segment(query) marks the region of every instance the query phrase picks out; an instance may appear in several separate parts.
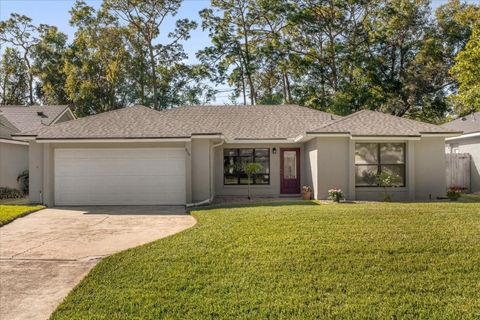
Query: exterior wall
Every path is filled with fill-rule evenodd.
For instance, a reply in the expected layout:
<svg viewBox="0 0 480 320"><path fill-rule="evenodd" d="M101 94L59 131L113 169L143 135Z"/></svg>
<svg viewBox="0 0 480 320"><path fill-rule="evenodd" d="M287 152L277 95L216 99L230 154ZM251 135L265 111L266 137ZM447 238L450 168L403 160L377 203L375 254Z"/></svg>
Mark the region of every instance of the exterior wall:
<svg viewBox="0 0 480 320"><path fill-rule="evenodd" d="M191 149L192 173L191 172L192 180L192 203L200 202L211 198L211 172L210 174L211 159L210 148L211 144L209 139L194 139L191 144L192 145Z"/></svg>
<svg viewBox="0 0 480 320"><path fill-rule="evenodd" d="M20 186L17 180L18 175L24 171L28 169L28 145L23 145L10 143L6 143L0 142L0 187L8 187L12 188L19 189Z"/></svg>
<svg viewBox="0 0 480 320"><path fill-rule="evenodd" d="M214 183L215 187L215 194L221 196L246 196L248 191L248 185L224 185L223 176L223 150L230 148L270 148L270 185L251 185L251 194L254 196L262 196L275 197L280 196L280 148L300 148L300 165L301 169L300 176L301 187L305 182L305 172L306 162L303 144L253 144L224 144L216 148L215 149L215 169L215 179ZM273 154L273 148L276 148L276 154Z"/></svg>
<svg viewBox="0 0 480 320"><path fill-rule="evenodd" d="M163 147L168 148L184 147L188 150L186 143L57 143L53 144L49 143L37 143L32 141L29 148L30 188L30 200L33 202L43 203L48 206L55 206L54 193L54 172L55 168L54 159L54 150L57 148L159 148ZM189 194L189 186L191 186L191 172L189 169L191 160L190 153L187 152L186 163L186 175L187 197L186 201L190 203Z"/></svg>
<svg viewBox="0 0 480 320"><path fill-rule="evenodd" d="M471 184L470 188L472 193L476 193L480 192L480 137L472 137L470 138L456 139L447 142L447 153L450 153L453 145L458 151L458 153L466 153L470 154L471 158L470 167L470 174Z"/></svg>
<svg viewBox="0 0 480 320"><path fill-rule="evenodd" d="M318 185L316 193L318 199L328 199L328 190L334 188L339 188L346 192L346 197L350 199L352 197L349 193L349 165L350 161L349 156L349 138L345 137L324 137L320 138L316 138L318 150L317 152L318 168Z"/></svg>
<svg viewBox="0 0 480 320"><path fill-rule="evenodd" d="M305 185L312 187L312 194L314 199L318 199L318 143L317 139L313 139L305 143L305 152L304 157L306 158L305 165Z"/></svg>
<svg viewBox="0 0 480 320"><path fill-rule="evenodd" d="M415 142L415 200L424 200L435 199L438 197L444 197L446 193L446 168L445 145L445 138L427 137Z"/></svg>

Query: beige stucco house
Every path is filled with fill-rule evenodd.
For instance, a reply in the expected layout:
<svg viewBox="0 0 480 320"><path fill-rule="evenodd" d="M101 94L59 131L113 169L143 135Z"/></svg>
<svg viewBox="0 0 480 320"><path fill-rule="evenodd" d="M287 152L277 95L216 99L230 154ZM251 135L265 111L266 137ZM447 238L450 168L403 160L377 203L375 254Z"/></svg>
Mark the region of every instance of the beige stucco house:
<svg viewBox="0 0 480 320"><path fill-rule="evenodd" d="M29 167L28 152L29 143L21 140L14 140L11 135L25 131L42 128L53 124L75 119L73 114L68 106L4 106L0 107L0 187L7 187L17 189L20 187L17 181L17 176Z"/></svg>
<svg viewBox="0 0 480 320"><path fill-rule="evenodd" d="M446 153L465 153L470 155L470 189L472 193L480 193L480 112L476 112L459 118L444 125L444 127L450 130L461 131L464 133L460 136L452 137L446 139Z"/></svg>
<svg viewBox="0 0 480 320"><path fill-rule="evenodd" d="M398 185L390 189L394 200L426 200L445 195L445 139L459 134L441 127L371 111L361 111L346 117L342 117L294 105L274 106L207 106L185 107L159 111L140 106L121 109L50 126L16 135L17 139L28 140L30 145L30 199L50 205L181 205L210 202L215 196L246 195L248 180L242 169L242 164L249 162L261 163L262 170L250 178L252 194L259 196L287 196L300 194L302 185L312 186L314 199L325 199L329 188L341 188L350 200L380 199L381 189L375 185L375 175L380 172L390 172L400 177Z"/></svg>

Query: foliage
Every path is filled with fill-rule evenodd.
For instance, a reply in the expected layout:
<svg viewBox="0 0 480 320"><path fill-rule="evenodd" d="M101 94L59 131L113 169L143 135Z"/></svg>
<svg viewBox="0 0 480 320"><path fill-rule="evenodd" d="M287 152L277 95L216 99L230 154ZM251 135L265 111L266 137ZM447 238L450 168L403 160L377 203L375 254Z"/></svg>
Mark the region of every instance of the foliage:
<svg viewBox="0 0 480 320"><path fill-rule="evenodd" d="M17 178L17 182L21 183L20 184L20 188L24 196L29 194L29 172L28 170L24 170Z"/></svg>
<svg viewBox="0 0 480 320"><path fill-rule="evenodd" d="M328 192L328 199L333 201L336 202L341 202L339 201L345 198L343 191L340 189L329 189Z"/></svg>
<svg viewBox="0 0 480 320"><path fill-rule="evenodd" d="M21 198L23 197L23 193L19 190L13 188L5 187L0 187L0 199L16 199Z"/></svg>
<svg viewBox="0 0 480 320"><path fill-rule="evenodd" d="M302 190L303 193L312 192L312 188L309 186L304 186L303 185Z"/></svg>
<svg viewBox="0 0 480 320"><path fill-rule="evenodd" d="M52 320L67 319L202 319L214 317L220 319L332 319L403 319L418 318L441 319L476 319L480 308L478 296L480 229L479 206L474 203L382 203L350 204L345 206L327 205L316 205L312 202L278 202L193 211L198 224L178 234L104 258L94 268L89 274L66 298L52 315Z"/></svg>
<svg viewBox="0 0 480 320"><path fill-rule="evenodd" d="M400 182L401 181L399 176L394 174L391 174L387 172L381 172L381 173L377 175L376 179L377 185L383 188L384 190L384 201L388 202L392 200L392 196L388 193L388 188L393 187L397 187Z"/></svg>
<svg viewBox="0 0 480 320"><path fill-rule="evenodd" d="M15 48L6 47L0 63L0 104L5 105L23 105L27 103L28 99L28 72L23 60L20 55L20 52Z"/></svg>
<svg viewBox="0 0 480 320"><path fill-rule="evenodd" d="M248 197L250 200L250 182L253 175L260 172L263 168L263 167L260 163L252 162L246 162L242 167L243 172L247 175L248 179Z"/></svg>
<svg viewBox="0 0 480 320"><path fill-rule="evenodd" d="M30 206L10 205L0 205L0 226L1 226L15 219L23 216L30 213L40 210L44 208L45 207L40 205L34 206Z"/></svg>
<svg viewBox="0 0 480 320"><path fill-rule="evenodd" d="M475 111L480 111L480 29L480 9L478 12L478 21L473 29L471 36L464 50L458 53L455 59L456 63L451 70L452 73L458 81L459 85L459 89L458 94L452 96L452 98L455 104L455 110L457 114L462 115L468 114Z"/></svg>
<svg viewBox="0 0 480 320"><path fill-rule="evenodd" d="M450 187L447 192L447 196L450 200L455 201L456 201L462 196L462 192L466 191L465 190L464 188L456 186L452 186L454 187Z"/></svg>

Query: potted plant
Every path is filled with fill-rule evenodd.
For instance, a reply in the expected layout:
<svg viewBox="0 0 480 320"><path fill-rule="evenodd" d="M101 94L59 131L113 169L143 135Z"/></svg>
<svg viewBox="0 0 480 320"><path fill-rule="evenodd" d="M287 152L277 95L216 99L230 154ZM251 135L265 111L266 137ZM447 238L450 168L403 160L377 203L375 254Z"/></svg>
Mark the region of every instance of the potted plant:
<svg viewBox="0 0 480 320"><path fill-rule="evenodd" d="M303 186L302 189L303 199L306 200L311 200L312 196L312 188L309 186Z"/></svg>
<svg viewBox="0 0 480 320"><path fill-rule="evenodd" d="M452 201L457 201L461 196L461 194L463 190L463 188L456 186L452 186L454 187L450 187L447 192L447 197Z"/></svg>
<svg viewBox="0 0 480 320"><path fill-rule="evenodd" d="M396 175L387 173L388 172L380 172L382 173L378 174L376 179L378 186L382 187L384 191L383 200L383 201L388 202L392 201L392 196L388 193L388 189L386 188L397 186L400 181L400 177Z"/></svg>
<svg viewBox="0 0 480 320"><path fill-rule="evenodd" d="M248 178L248 197L249 201L251 199L250 192L250 182L251 178L254 174L259 173L262 169L263 168L261 164L259 163L252 162L244 164L243 169Z"/></svg>
<svg viewBox="0 0 480 320"><path fill-rule="evenodd" d="M344 194L342 190L340 189L332 189L328 190L328 199L333 201L339 203L341 199L344 199Z"/></svg>

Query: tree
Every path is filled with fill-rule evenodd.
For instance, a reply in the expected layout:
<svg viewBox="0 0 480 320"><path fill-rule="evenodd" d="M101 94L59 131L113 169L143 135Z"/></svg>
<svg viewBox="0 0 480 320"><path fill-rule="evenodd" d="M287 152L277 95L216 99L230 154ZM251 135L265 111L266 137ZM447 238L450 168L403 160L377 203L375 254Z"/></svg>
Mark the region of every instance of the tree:
<svg viewBox="0 0 480 320"><path fill-rule="evenodd" d="M83 116L120 108L126 105L129 93L128 68L130 57L127 51L125 28L120 27L116 18L103 12L97 12L83 1L77 1L71 11L71 24L78 29L72 44L67 51L64 72L66 76L65 89L69 99L75 103L76 107L75 111L78 116Z"/></svg>
<svg viewBox="0 0 480 320"><path fill-rule="evenodd" d="M450 70L456 78L459 84L459 89L458 94L452 96L455 104L455 110L457 114L462 115L475 111L480 111L480 21L474 27L470 39L466 45L465 49L458 54L455 59L456 63L454 67Z"/></svg>
<svg viewBox="0 0 480 320"><path fill-rule="evenodd" d="M204 30L208 30L212 41L212 46L206 48L198 53L197 55L204 64L212 66L212 79L220 82L226 79L229 83L237 88L237 92L241 92L243 96L243 101L246 105L246 100L247 85L250 104L252 105L256 104L257 95L254 80L256 64L256 59L255 57L257 42L255 38L254 27L258 20L254 10L255 1L251 0L212 0L211 6L216 9L215 13L213 9L205 9L200 12L202 20L202 26Z"/></svg>
<svg viewBox="0 0 480 320"><path fill-rule="evenodd" d="M243 173L244 171L247 176L248 182L248 199L250 199L250 190L251 180L253 175L259 173L263 168L261 164L259 163L254 162L244 163L242 170L243 168Z"/></svg>
<svg viewBox="0 0 480 320"><path fill-rule="evenodd" d="M32 67L32 72L37 79L36 94L37 98L44 104L66 104L70 102L65 91L66 76L64 66L67 48L67 36L63 33L58 31L57 27L45 25L40 25L38 28L39 35L38 42L32 51L33 64Z"/></svg>
<svg viewBox="0 0 480 320"><path fill-rule="evenodd" d="M33 85L34 87L34 77L32 69L32 65L30 56L34 48L38 41L37 36L36 38L37 29L31 22L31 18L13 12L8 20L0 22L0 43L5 42L10 44L23 50L22 57L28 72L28 79L29 99L28 101L30 105L34 105Z"/></svg>
<svg viewBox="0 0 480 320"><path fill-rule="evenodd" d="M166 0L162 1L150 0L105 0L104 5L104 10L109 11L127 23L129 27L137 33L136 41L133 47L137 48L138 57L145 58L145 65L148 66L150 72L149 81L150 87L153 93L152 104L155 109L159 109L166 105L159 93L160 88L159 66L174 65L173 61L180 61L186 58L181 41L186 40L190 37L190 31L197 27L196 23L187 19L177 20L175 30L167 35L171 41L166 44L158 43L160 32L166 18L176 15L181 4L181 0Z"/></svg>
<svg viewBox="0 0 480 320"><path fill-rule="evenodd" d="M0 82L1 98L0 105L23 105L28 103L28 72L23 59L19 51L15 48L11 48L7 47L2 57L0 64Z"/></svg>

